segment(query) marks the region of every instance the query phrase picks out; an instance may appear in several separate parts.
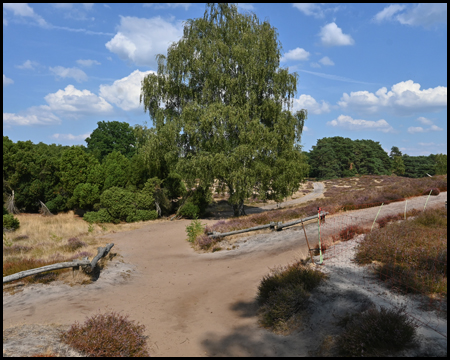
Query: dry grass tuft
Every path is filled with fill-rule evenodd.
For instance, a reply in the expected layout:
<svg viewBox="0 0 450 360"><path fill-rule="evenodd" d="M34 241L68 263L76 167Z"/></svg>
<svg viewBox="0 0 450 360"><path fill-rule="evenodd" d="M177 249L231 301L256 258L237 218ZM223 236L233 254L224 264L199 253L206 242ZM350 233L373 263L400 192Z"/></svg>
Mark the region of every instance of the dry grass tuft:
<svg viewBox="0 0 450 360"><path fill-rule="evenodd" d="M38 214L22 214L14 215L19 219L21 226L15 232L3 234L3 277L22 271L56 263L80 259L86 256L91 259L97 252L97 247L105 245L103 240L98 239L99 236L112 232L124 231L138 228L143 223L121 224L103 224L99 225L86 223L82 218L74 215L73 211L49 217L44 217ZM89 283L92 277L79 271L74 278L71 269L63 269L31 276L18 281L26 283L41 282L46 283L57 279L72 283Z"/></svg>

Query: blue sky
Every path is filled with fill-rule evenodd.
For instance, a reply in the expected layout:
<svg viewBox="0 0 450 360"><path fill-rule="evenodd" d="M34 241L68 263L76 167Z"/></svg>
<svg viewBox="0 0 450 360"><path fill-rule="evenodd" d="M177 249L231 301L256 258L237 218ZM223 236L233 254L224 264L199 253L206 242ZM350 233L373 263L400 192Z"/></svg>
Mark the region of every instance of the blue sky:
<svg viewBox="0 0 450 360"><path fill-rule="evenodd" d="M447 152L447 4L396 4L238 4L240 12L252 11L262 20L267 20L277 29L283 49L281 65L300 75L293 109L307 108L308 116L301 143L308 152L319 138L337 136L378 141L388 153L393 145L408 155L425 155ZM98 121L125 121L132 125L152 122L139 101L141 79L151 71L156 71L155 54L166 53L168 44L181 38L184 19L203 17L205 4L91 4L3 4L3 134L15 141L21 140L68 145L85 144L84 140L97 126Z"/></svg>

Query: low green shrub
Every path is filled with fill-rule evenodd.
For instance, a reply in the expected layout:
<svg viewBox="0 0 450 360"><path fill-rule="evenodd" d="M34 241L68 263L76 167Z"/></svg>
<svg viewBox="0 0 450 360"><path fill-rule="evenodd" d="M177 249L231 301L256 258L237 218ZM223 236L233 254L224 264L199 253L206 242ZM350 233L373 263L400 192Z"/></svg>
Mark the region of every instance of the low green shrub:
<svg viewBox="0 0 450 360"><path fill-rule="evenodd" d="M408 317L404 312L404 308L397 310L387 309L381 306L381 309L371 308L367 312L355 314L345 318L340 322L345 328L344 332L339 335L336 342L340 354L344 356L355 356L359 357L376 356L388 356L395 352L403 350L413 345L417 326Z"/></svg>
<svg viewBox="0 0 450 360"><path fill-rule="evenodd" d="M179 215L180 215L186 218L193 219L197 218L199 215L200 211L198 206L190 202L188 202L184 204L179 211Z"/></svg>
<svg viewBox="0 0 450 360"><path fill-rule="evenodd" d="M158 214L156 210L136 210L136 213L133 215L129 215L126 220L128 222L146 221L150 220L154 220L158 218Z"/></svg>
<svg viewBox="0 0 450 360"><path fill-rule="evenodd" d="M5 214L7 215L3 215L3 229L10 230L16 230L20 227L20 223L18 219L16 218L11 214Z"/></svg>
<svg viewBox="0 0 450 360"><path fill-rule="evenodd" d="M106 209L102 208L97 212L86 212L83 217L84 220L90 223L107 223L114 222L114 219L109 213Z"/></svg>
<svg viewBox="0 0 450 360"><path fill-rule="evenodd" d="M145 326L137 324L132 321L128 320L128 316L124 316L114 312L102 314L96 314L89 318L88 317L82 326L76 321L69 330L60 334L60 339L64 342L87 356L98 357L146 357L150 356L146 348Z"/></svg>
<svg viewBox="0 0 450 360"><path fill-rule="evenodd" d="M188 241L192 243L193 243L197 236L203 233L204 231L204 225L201 224L200 220L196 219L195 219L191 221L191 223L186 228L186 232L188 236Z"/></svg>

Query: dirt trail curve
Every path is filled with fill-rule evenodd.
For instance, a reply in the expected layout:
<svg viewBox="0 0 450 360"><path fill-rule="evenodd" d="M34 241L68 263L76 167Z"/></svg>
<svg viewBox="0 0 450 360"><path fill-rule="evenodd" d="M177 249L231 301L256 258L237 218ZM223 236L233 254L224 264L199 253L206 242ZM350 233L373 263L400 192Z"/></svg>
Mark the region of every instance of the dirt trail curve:
<svg viewBox="0 0 450 360"><path fill-rule="evenodd" d="M268 273L268 268L283 265L306 253L303 232L293 229L287 229L280 232L243 237L240 246L235 250L203 254L194 253L186 239L185 228L191 221L180 221L153 223L132 231L113 234L104 237L105 243L114 242L113 252L121 253L126 264L114 260L95 283L89 285L74 287L59 284L41 285L26 288L20 293L3 296L3 329L20 324L70 324L76 321L83 322L86 316L91 316L99 309L121 311L146 326L151 356L307 356L313 345L310 339L301 337L297 334L285 337L272 334L258 327L254 299L260 279ZM353 215L374 219L378 209L371 208L337 215L343 217ZM403 211L404 202L384 205L380 216ZM444 193L430 198L427 207L443 207L448 195ZM426 199L426 195L408 200L408 209L414 208L422 209ZM311 224L308 231L317 233L317 225ZM214 223L211 219L202 223ZM130 275L121 272L128 270Z"/></svg>

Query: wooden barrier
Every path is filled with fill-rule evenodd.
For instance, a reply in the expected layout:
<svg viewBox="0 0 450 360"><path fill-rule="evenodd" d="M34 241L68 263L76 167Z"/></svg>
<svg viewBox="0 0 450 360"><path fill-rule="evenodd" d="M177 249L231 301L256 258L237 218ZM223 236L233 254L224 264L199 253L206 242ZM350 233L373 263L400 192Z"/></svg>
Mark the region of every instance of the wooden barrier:
<svg viewBox="0 0 450 360"><path fill-rule="evenodd" d="M53 264L33 269L23 271L18 273L3 277L3 284L9 282L33 275L34 275L48 271L55 270L72 267L74 270L80 266L82 267L82 269L88 272L92 271L95 267L97 263L102 257L106 256L114 245L112 242L104 247L99 247L97 255L90 262L86 256L84 259L70 262L65 262Z"/></svg>
<svg viewBox="0 0 450 360"><path fill-rule="evenodd" d="M281 222L272 222L269 224L254 227L250 228L223 233L216 232L208 233L209 238L215 238L228 236L247 232L260 230L264 229L269 228L279 231L284 228L298 224L307 221L317 219L318 215L315 215L301 219L288 222L284 224ZM321 212L321 216L327 215L329 212Z"/></svg>

